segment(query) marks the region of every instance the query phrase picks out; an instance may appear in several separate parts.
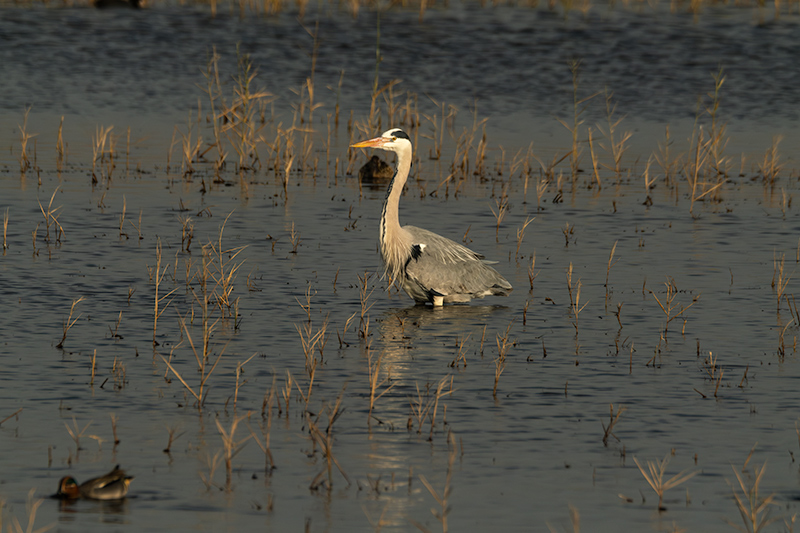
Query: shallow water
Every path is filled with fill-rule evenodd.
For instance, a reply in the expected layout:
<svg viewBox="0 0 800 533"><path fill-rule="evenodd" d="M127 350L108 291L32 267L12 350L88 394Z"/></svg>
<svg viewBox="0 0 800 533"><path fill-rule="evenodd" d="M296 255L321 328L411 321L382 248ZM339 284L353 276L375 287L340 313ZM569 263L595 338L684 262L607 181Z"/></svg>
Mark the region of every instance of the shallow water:
<svg viewBox="0 0 800 533"><path fill-rule="evenodd" d="M300 529L346 531L384 530L441 529L430 510L437 503L420 476L442 495L450 472L450 530L570 530L569 505L578 509L584 530L729 531L739 517L730 486L757 441L748 470L767 462L761 497L776 493L774 516L795 514L798 496L796 323L785 299L777 305L774 258L785 254L785 277L797 267L798 217L789 198L797 195L796 58L796 14L758 24L763 12L728 9L693 17L660 11L593 10L588 18L517 8L459 5L428 13L420 26L417 13L390 12L381 19L382 80L403 77L402 89L419 94L421 112L435 113L424 95L459 106L455 135L472 125L468 106L478 97L478 118L487 117L488 171L432 193L446 177L456 142L446 134L443 159L431 162L430 121L422 121L417 148L420 159L401 205L401 221L435 230L487 255L516 288L510 296L439 309L416 307L381 280L375 233L386 185L368 186L345 174L348 111L365 120L374 65L375 16L363 10L357 20L335 11L321 15L316 87L335 86L344 68L341 125L332 128L330 164L325 145L335 91L317 89L326 106L316 113L313 155L318 168L293 171L284 191L282 174L267 167L239 176L228 166L217 184L210 163L197 163L197 174L183 178L177 146L166 165L174 126L185 132L188 112L202 95L196 87L209 46L216 43L230 71L236 42L252 53L263 83L280 97L264 131L291 123L292 92L308 75L311 40L290 13L265 21L166 5L137 13L35 8L2 8L4 87L0 164L0 209L9 212L8 247L0 262L2 357L0 419L23 409L0 426L0 495L7 502L3 517L24 517L28 489L43 497L55 491L59 477L93 478L120 463L135 477L128 500L114 503L44 501L35 523L69 531ZM563 195L550 183L537 206L534 177L527 188L511 161L533 141L536 155L546 163L570 150L569 135L549 113L568 118L572 99L567 57L582 57L581 90L586 96L609 85L634 136L620 177L602 168L602 190L593 185L587 148L574 183L564 162ZM714 89L710 75L722 61L728 74L722 95L731 172L719 199L690 205L685 177L658 178L648 206L641 173L671 123L675 154L686 153L696 97ZM233 260L238 316L217 322L211 342L212 360L224 349L202 410L161 359L168 358L192 387L199 383L194 356L178 320L185 316L196 347L202 335L195 274L202 261L201 247L220 238L225 251L245 247ZM222 445L217 420L227 432L238 417L237 441L267 429L261 406L274 381L281 408L273 401L270 441L276 469L265 475L265 455L251 439L235 457L228 491L224 463L216 466L210 490L204 482ZM632 458L655 461L670 453L667 478L687 468L698 474L665 494L664 513ZM93 186L91 140L97 125L116 125L116 169ZM330 409L341 394L343 412L332 425L334 465L331 487L308 488L325 469L324 454L309 438L309 421L326 431ZM310 387L299 329L311 322L312 333L328 323L308 405L301 398ZM36 168L20 176L18 130L24 104L33 104L27 130L36 134ZM756 166L777 134L785 167L773 188L763 185ZM159 294L175 289L153 335L156 245L161 241L166 272ZM393 388L377 400L369 423L369 361L379 358ZM47 239L43 212L53 192L63 236ZM676 282L675 312L698 301L665 328L666 279ZM497 339L507 331L511 345L494 397ZM367 339L360 338L360 277L368 273ZM413 416L415 401L425 406L444 379L435 419ZM61 114L69 153L60 173L54 145ZM582 309L575 324L565 272L571 263ZM506 184L510 208L498 231L492 209ZM604 446L610 404L626 407ZM57 348L72 302L81 296L63 347ZM594 98L587 112L587 126L602 118L603 103ZM195 228L188 252L182 241L182 217ZM235 407L236 366L256 354L244 367ZM289 372L296 381L287 405L282 395ZM537 275L531 288L527 269L535 251ZM716 378L709 377L708 352L717 358ZM517 230L532 219L517 253ZM83 432L78 449L65 425ZM111 414L117 416L118 446L113 445ZM165 454L169 428L178 437ZM91 361L96 349L97 370L91 384ZM310 313L301 307L310 288ZM607 264L616 245L606 288Z"/></svg>

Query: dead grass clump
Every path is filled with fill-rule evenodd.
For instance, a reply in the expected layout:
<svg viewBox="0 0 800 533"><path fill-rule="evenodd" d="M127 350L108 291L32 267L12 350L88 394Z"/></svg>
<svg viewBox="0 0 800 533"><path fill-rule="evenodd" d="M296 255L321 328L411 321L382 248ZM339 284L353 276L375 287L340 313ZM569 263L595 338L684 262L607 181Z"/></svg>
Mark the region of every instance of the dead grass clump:
<svg viewBox="0 0 800 533"><path fill-rule="evenodd" d="M698 472L689 472L685 470L675 475L668 479L664 479L667 465L670 459L671 453L668 453L662 461L646 461L647 470L639 463L638 459L634 457L634 461L645 479L658 496L658 511L665 511L666 509L663 505L663 496L666 491L683 483L695 476Z"/></svg>

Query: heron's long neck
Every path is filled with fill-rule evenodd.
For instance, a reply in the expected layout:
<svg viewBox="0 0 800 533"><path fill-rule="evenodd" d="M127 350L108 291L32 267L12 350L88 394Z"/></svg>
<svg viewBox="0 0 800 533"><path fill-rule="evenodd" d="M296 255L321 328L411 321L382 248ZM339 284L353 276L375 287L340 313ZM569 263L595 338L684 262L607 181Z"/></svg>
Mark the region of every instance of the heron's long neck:
<svg viewBox="0 0 800 533"><path fill-rule="evenodd" d="M380 251L388 272L395 280L405 260L404 248L413 243L405 243L404 234L399 222L399 201L411 167L411 150L397 152L397 170L389 186L383 208L380 224Z"/></svg>

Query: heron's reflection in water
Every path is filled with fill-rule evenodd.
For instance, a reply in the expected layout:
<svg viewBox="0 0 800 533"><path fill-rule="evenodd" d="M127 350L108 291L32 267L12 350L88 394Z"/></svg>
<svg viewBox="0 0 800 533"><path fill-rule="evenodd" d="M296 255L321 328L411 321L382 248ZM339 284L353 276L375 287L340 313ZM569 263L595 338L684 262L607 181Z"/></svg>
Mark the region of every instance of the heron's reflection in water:
<svg viewBox="0 0 800 533"><path fill-rule="evenodd" d="M469 338L468 343L473 346L479 344L487 323L498 323L497 315L510 314L511 310L504 306L490 306L458 305L435 307L419 305L400 309L389 309L379 317L379 336L372 348L382 354L381 372L391 372L392 380L414 380L425 379L431 376L431 366L425 363L433 359L438 359L443 362L447 358L455 358L457 351L456 344ZM441 368L441 376L447 373L444 364ZM485 339L493 339L488 331Z"/></svg>
<svg viewBox="0 0 800 533"><path fill-rule="evenodd" d="M388 386L395 385L389 393L379 398L376 404L370 432L370 450L366 456L373 499L365 503L364 512L376 523L380 519L385 527L406 527L413 509L427 503L430 495L416 476L423 471L417 469L409 470L409 465L419 464L419 460L409 442L428 443L430 432L430 417L421 426L413 414L411 405L419 401L427 404L436 388L436 381L453 374L448 366L457 353L456 341L470 336L469 344L476 348L487 323L495 324L511 311L508 307L494 306L457 305L436 307L418 305L406 308L388 309L378 317L378 335L372 345L372 365L381 356L381 365L377 382L382 383L376 395ZM442 404L439 404L434 441L443 442L442 423ZM489 340L493 334L487 330L486 336ZM420 394L428 396L421 399L416 395Z"/></svg>

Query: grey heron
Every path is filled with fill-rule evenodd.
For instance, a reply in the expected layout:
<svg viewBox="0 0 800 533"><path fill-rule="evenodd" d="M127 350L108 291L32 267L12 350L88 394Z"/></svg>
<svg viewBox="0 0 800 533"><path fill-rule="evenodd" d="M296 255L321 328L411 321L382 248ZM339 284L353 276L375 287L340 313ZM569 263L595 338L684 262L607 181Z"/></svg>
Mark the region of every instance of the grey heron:
<svg viewBox="0 0 800 533"><path fill-rule="evenodd" d="M353 144L353 148L375 148L395 152L397 156L397 168L388 189L381 216L379 232L379 247L386 274L418 304L430 303L436 307L449 303L466 302L489 295L506 296L512 289L510 283L484 260L484 256L469 249L464 246L430 231L409 225L401 227L399 221L399 201L411 167L412 157L412 144L407 134L399 128L392 128L378 137Z"/></svg>

